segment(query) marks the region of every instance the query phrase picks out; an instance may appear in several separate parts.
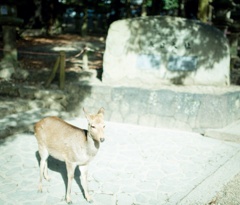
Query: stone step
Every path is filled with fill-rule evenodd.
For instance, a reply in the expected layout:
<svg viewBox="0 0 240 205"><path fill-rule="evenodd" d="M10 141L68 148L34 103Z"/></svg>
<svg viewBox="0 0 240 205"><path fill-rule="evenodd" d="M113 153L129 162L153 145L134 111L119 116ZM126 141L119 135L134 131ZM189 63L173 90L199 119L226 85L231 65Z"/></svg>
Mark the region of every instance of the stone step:
<svg viewBox="0 0 240 205"><path fill-rule="evenodd" d="M30 110L39 108L43 107L43 102L40 100L31 100L19 98L1 97L0 100L0 118L3 118L9 115L18 113L19 112L24 112Z"/></svg>
<svg viewBox="0 0 240 205"><path fill-rule="evenodd" d="M206 130L205 135L205 136L214 138L227 141L235 142L240 143L240 119L223 128L219 129L210 129Z"/></svg>
<svg viewBox="0 0 240 205"><path fill-rule="evenodd" d="M76 104L81 101L81 97L78 93L83 90L79 89L79 85L71 84L67 86L64 90L59 90L54 84L50 89L46 89L40 86L36 87L30 85L20 84L16 84L8 82L3 82L5 83L0 82L0 118L4 117L6 114L10 113L10 114L37 108L44 108L62 111L66 111L66 110L74 112L76 108ZM87 93L89 89L85 89Z"/></svg>
<svg viewBox="0 0 240 205"><path fill-rule="evenodd" d="M33 127L34 123L35 123L42 118L48 116L57 116L67 118L67 113L61 111L49 109L39 108L35 108L37 109L32 109L27 111L15 113L16 114L10 114L0 119L0 125L1 123L0 132L0 139L3 138L7 137L16 133L28 131L33 131Z"/></svg>

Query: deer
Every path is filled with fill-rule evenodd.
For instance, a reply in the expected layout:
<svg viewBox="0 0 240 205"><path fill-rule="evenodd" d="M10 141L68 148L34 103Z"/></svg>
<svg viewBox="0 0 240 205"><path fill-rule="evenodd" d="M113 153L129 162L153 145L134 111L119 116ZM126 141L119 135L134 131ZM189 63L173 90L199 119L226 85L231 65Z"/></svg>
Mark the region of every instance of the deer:
<svg viewBox="0 0 240 205"><path fill-rule="evenodd" d="M81 174L80 175L81 186L82 186L85 199L89 202L93 202L89 193L87 184L88 166L89 162L95 157L100 147L100 144L105 141L104 130L105 126L104 121L104 109L100 108L97 114L88 114L83 107L84 114L88 122L88 128L87 130L76 127L55 116L46 117L37 122L34 126L34 130L38 145L38 150L40 157L40 178L38 187L38 191L42 193L42 184L43 176L47 181L51 180L48 174L48 164L47 160L50 155L57 160L64 161L66 165L67 173L67 180L68 178L66 193L65 198L67 203L72 203L71 198L71 189L72 181L76 167L78 166Z"/></svg>

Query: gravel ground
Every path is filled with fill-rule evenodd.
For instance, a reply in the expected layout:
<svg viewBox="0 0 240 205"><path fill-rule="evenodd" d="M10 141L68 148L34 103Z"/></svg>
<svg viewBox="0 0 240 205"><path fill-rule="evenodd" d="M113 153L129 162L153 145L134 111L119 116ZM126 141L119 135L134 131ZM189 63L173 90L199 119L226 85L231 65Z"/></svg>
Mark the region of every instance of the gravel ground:
<svg viewBox="0 0 240 205"><path fill-rule="evenodd" d="M240 184L240 173L239 173L227 184L224 187L217 195L209 204L210 205L239 205L240 203L240 196L239 192Z"/></svg>

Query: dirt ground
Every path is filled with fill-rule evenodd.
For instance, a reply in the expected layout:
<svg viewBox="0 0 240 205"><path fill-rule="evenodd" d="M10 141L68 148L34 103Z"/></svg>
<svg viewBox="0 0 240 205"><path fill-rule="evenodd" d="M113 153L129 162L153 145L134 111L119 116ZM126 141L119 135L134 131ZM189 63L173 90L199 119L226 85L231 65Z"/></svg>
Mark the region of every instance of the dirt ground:
<svg viewBox="0 0 240 205"><path fill-rule="evenodd" d="M63 35L52 36L54 37L46 36L27 36L17 40L18 58L20 65L23 69L31 70L52 69L55 63L60 51L65 51L66 55L66 65L65 69L68 71L70 70L78 72L83 69L83 64L82 60L83 54L80 54L87 45L88 50L87 55L88 53L88 61L89 69L101 69L102 67L103 54L105 47L105 36L90 36L83 38L78 35L68 34L61 34ZM0 60L3 56L2 51L0 53ZM2 42L0 42L0 48L3 47Z"/></svg>
<svg viewBox="0 0 240 205"><path fill-rule="evenodd" d="M88 49L89 49L87 53L88 59L88 63L89 69L97 69L101 70L103 61L103 55L105 48L105 42L106 36L89 36L84 38L74 34L61 34L63 35L51 36L26 36L22 38L17 40L18 55L18 59L21 66L24 69L32 71L39 71L48 69L49 70L53 69L55 63L60 51L63 50L66 54L66 71L82 72L83 68L83 53L81 53L86 45ZM231 84L240 85L240 62L236 61L234 68L231 71ZM4 53L0 52L0 60L2 57ZM2 42L0 42L0 48L3 48Z"/></svg>

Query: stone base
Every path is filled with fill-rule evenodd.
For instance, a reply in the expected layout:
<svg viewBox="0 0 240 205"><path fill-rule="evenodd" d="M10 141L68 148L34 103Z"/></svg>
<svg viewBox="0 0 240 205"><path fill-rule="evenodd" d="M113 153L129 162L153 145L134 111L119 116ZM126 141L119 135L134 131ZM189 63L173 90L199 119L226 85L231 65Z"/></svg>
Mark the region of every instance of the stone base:
<svg viewBox="0 0 240 205"><path fill-rule="evenodd" d="M240 118L240 87L235 86L225 87L189 86L167 86L157 90L132 87L93 86L91 89L91 94L83 100L82 105L94 111L98 110L101 106L105 108L106 112L106 120L118 122L129 123L147 126L160 127L174 129L180 129L204 133L205 130L211 128L222 128Z"/></svg>
<svg viewBox="0 0 240 205"><path fill-rule="evenodd" d="M157 89L130 87L116 87L99 83L79 84L81 83L72 83L66 85L65 90L50 89L38 88L25 85L21 85L1 84L0 94L14 96L13 100L18 97L29 101L31 109L43 109L56 110L61 114L60 112L66 112L72 116L76 116L83 115L82 107L85 107L87 111L92 112L98 111L100 107L105 108L105 120L111 121L141 125L146 126L195 131L205 134L205 130L222 128L239 119L240 119L240 86L221 87L205 86L163 86Z"/></svg>

